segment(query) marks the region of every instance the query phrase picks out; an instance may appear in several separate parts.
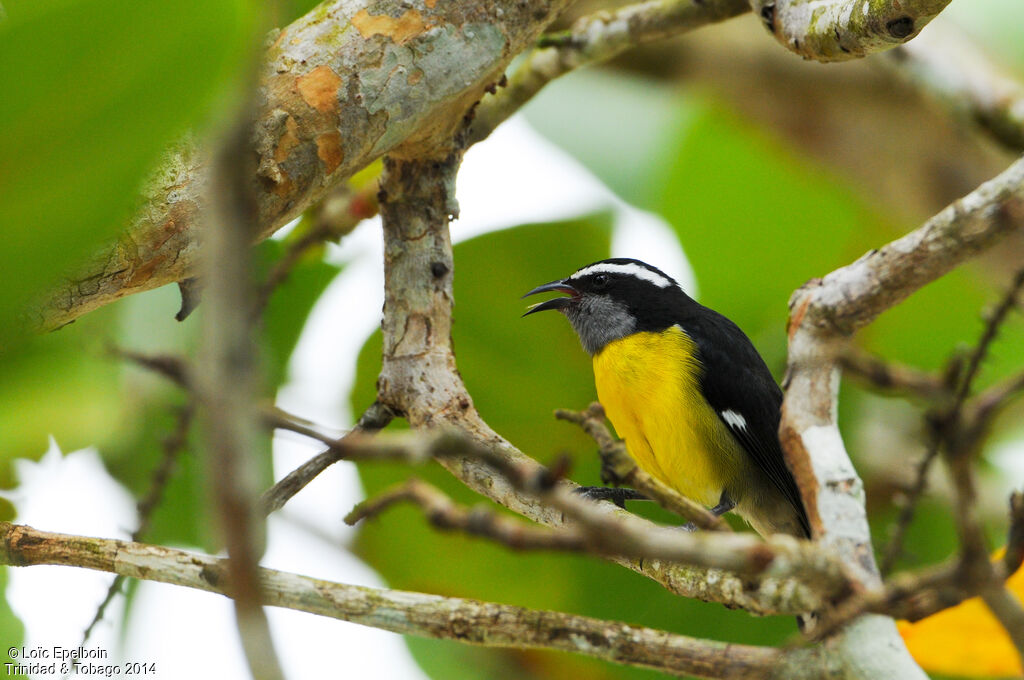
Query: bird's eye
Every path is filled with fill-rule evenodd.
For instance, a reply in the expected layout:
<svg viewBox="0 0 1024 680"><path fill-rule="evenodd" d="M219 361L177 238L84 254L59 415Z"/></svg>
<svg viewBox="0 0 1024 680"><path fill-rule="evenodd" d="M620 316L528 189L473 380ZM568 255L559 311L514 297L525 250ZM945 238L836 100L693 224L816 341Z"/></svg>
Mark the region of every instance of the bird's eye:
<svg viewBox="0 0 1024 680"><path fill-rule="evenodd" d="M592 284L593 288L597 290L601 290L606 288L610 282L609 277L605 274L598 274L593 277Z"/></svg>

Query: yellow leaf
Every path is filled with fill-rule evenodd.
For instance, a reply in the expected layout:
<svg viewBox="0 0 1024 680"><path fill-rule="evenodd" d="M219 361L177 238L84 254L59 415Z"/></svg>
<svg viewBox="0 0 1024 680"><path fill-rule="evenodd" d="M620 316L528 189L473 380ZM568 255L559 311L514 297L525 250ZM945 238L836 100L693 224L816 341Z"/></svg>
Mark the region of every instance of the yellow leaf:
<svg viewBox="0 0 1024 680"><path fill-rule="evenodd" d="M898 628L912 656L926 671L961 677L1023 677L1021 659L1005 630L979 598L972 598L960 604L914 623L899 620ZM1006 583L1018 599L1024 600L1024 569L1019 569ZM1001 550L995 556L996 560L1001 556Z"/></svg>

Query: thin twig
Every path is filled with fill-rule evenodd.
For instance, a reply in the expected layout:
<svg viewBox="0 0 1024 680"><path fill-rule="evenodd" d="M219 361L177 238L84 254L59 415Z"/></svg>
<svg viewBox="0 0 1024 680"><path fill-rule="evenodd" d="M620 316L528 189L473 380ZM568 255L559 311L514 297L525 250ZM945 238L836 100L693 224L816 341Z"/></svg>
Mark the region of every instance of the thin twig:
<svg viewBox="0 0 1024 680"><path fill-rule="evenodd" d="M1024 493L1016 491L1011 494L1009 501L1009 525L1007 533L1007 542L1003 560L1004 571L1007 576L1014 574L1024 562Z"/></svg>
<svg viewBox="0 0 1024 680"><path fill-rule="evenodd" d="M152 355L112 346L108 350L114 357L128 361L164 377L184 389L191 391L194 384L192 370L184 358L174 355Z"/></svg>
<svg viewBox="0 0 1024 680"><path fill-rule="evenodd" d="M987 607L1002 625L1016 648L1019 657L1024 660L1024 608L1014 594L1004 585L997 585L981 591L981 596Z"/></svg>
<svg viewBox="0 0 1024 680"><path fill-rule="evenodd" d="M206 311L201 329L200 370L195 373L194 392L203 415L204 465L212 494L215 523L228 553L227 568L238 633L250 673L258 680L280 680L284 678L262 602L258 566L263 547L264 519L254 508L258 490L254 454L259 433L256 402L260 384L251 314L254 293L250 259L253 225L257 223L260 209L257 196L255 155L252 151L251 129L257 108L253 97L242 108L214 159L207 228L204 235L202 277L205 287Z"/></svg>
<svg viewBox="0 0 1024 680"><path fill-rule="evenodd" d="M555 413L556 418L578 425L597 442L602 460L602 468L610 471L617 481L639 491L668 510L683 517L700 529L715 531L731 531L731 527L720 517L715 515L699 504L690 500L640 469L628 454L623 444L613 438L604 423L605 413L600 404L595 402L584 411L578 412L559 409Z"/></svg>
<svg viewBox="0 0 1024 680"><path fill-rule="evenodd" d="M933 429L928 428L928 441L925 453L917 464L915 471L915 478L910 488L906 490L898 516L890 532L889 540L882 552L882 557L879 569L881 574L885 576L891 572L896 562L903 554L905 538L908 530L913 521L917 506L927 487L928 478L931 468L939 454L939 440Z"/></svg>
<svg viewBox="0 0 1024 680"><path fill-rule="evenodd" d="M840 364L844 371L844 375L851 375L862 379L875 388L885 391L893 391L918 397L930 401L941 398L948 393L941 379L930 373L899 363L886 361L857 348L850 348L840 356Z"/></svg>
<svg viewBox="0 0 1024 680"><path fill-rule="evenodd" d="M434 486L419 479L411 479L393 486L374 497L358 504L343 520L351 526L360 521L375 517L397 503L408 502L418 506L432 525L440 529L460 531L471 535L484 536L516 550L535 549L582 552L587 549L586 537L576 530L570 528L556 529L544 528L525 523L481 506L470 508L460 505Z"/></svg>
<svg viewBox="0 0 1024 680"><path fill-rule="evenodd" d="M966 399L980 370L981 365L985 358L1000 329L1012 310L1016 308L1018 303L1017 298L1024 285L1024 268L1021 268L1014 276L1007 290L1000 301L992 311L986 315L986 322L981 335L974 349L968 357L966 369L955 395L954 409L959 408Z"/></svg>
<svg viewBox="0 0 1024 680"><path fill-rule="evenodd" d="M1024 393L1024 371L1015 376L989 388L975 397L971 403L972 409L970 420L979 428L984 429L1010 401Z"/></svg>
<svg viewBox="0 0 1024 680"><path fill-rule="evenodd" d="M995 413L1020 390L1024 389L1024 373L1019 377L1019 381L1012 381L982 394L978 399L977 406L965 413L965 406L983 362L1000 329L1017 305L1017 298L1024 285L1024 268L1014 275L1009 287L995 307L986 317L986 321L978 340L966 357L955 356L950 360L943 380L944 388L939 392L951 395L948 403L941 403L931 408L926 416L928 443L925 455L918 465L914 481L895 524L890 541L883 553L881 568L883 574L888 573L902 552L903 542L919 501L927 486L927 477L933 463L943 449L974 450Z"/></svg>
<svg viewBox="0 0 1024 680"><path fill-rule="evenodd" d="M394 412L382 403L375 402L362 414L354 429L341 438L333 439L324 436L312 428L305 427L293 420L282 416L279 411L264 414L264 420L269 426L294 431L326 444L328 448L307 461L280 480L262 494L258 504L261 512L266 515L278 510L322 472L333 464L345 458L348 453L346 443L352 438L369 435L384 428L395 416Z"/></svg>

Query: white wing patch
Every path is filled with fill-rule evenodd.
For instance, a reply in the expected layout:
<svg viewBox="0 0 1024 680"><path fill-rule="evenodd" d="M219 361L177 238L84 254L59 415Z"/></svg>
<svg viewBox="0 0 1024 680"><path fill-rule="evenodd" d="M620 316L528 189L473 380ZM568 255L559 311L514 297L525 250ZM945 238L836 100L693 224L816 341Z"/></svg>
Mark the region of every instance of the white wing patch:
<svg viewBox="0 0 1024 680"><path fill-rule="evenodd" d="M738 430L746 430L747 424L745 418L740 414L732 410L725 410L720 413L723 420L731 427Z"/></svg>
<svg viewBox="0 0 1024 680"><path fill-rule="evenodd" d="M595 273L627 274L649 282L661 288L665 288L674 284L670 279L646 268L632 263L625 264L611 263L598 263L580 270L573 274L569 279L575 279Z"/></svg>

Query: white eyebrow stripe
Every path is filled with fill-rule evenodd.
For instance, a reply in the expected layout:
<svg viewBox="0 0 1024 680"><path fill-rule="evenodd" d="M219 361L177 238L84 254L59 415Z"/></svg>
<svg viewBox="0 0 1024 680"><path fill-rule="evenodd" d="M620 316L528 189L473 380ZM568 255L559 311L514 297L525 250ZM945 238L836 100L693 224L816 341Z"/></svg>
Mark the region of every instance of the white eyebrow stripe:
<svg viewBox="0 0 1024 680"><path fill-rule="evenodd" d="M721 414L722 419L730 426L739 430L745 430L747 425L745 418L740 414L730 409L722 411Z"/></svg>
<svg viewBox="0 0 1024 680"><path fill-rule="evenodd" d="M632 263L625 264L609 263L599 263L587 267L574 273L569 279L575 279L596 273L627 274L649 282L661 288L665 288L674 284L671 280L648 269Z"/></svg>

